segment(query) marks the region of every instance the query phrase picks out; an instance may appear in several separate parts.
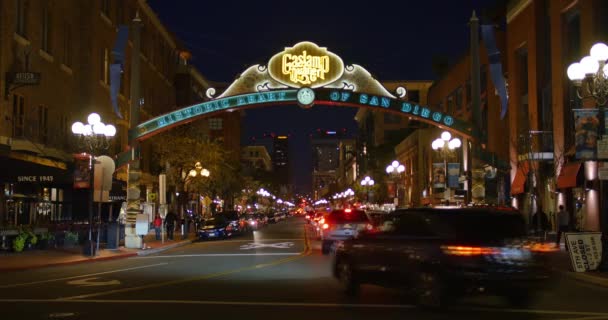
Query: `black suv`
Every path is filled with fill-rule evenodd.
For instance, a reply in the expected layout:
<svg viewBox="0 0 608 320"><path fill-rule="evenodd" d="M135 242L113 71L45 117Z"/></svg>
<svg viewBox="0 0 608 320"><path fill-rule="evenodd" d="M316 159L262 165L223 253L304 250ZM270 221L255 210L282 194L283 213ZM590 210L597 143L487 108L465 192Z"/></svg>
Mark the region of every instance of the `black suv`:
<svg viewBox="0 0 608 320"><path fill-rule="evenodd" d="M369 283L405 289L416 296L419 304L432 307L442 306L456 298L465 294L487 292L504 296L514 305L527 305L535 289L540 289L549 277L548 268L545 268L544 256L551 247L533 243L527 241L524 221L521 214L514 209L480 208L446 209L423 208L398 210L388 216L382 225L368 232L361 233L357 238L343 241L337 246L333 263L333 274L342 283L349 294L356 294L360 284Z"/></svg>

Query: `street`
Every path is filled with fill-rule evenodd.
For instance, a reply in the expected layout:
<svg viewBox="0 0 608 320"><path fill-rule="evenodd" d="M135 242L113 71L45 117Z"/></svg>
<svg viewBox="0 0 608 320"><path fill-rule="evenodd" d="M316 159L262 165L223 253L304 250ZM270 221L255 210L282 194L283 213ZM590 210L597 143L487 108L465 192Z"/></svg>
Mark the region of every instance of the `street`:
<svg viewBox="0 0 608 320"><path fill-rule="evenodd" d="M348 299L330 273L331 256L321 256L318 242L308 236L303 218L295 217L250 234L219 241L200 242L167 251L157 255L0 274L0 315L2 319L167 319L183 317L196 319L220 316L225 319L247 316L256 319L503 319L608 319L608 307L605 303L608 289L584 284L565 277L556 279L553 287L542 293L530 309L518 309L510 307L501 300L490 296L480 296L464 299L443 312L419 309L399 292L374 286L363 286L360 297Z"/></svg>

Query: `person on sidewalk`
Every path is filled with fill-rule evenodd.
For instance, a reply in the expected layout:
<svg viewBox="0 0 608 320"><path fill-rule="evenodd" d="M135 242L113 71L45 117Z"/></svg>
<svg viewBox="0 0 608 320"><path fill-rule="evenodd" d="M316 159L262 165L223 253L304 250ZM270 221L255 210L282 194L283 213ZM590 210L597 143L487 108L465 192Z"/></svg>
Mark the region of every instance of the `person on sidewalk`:
<svg viewBox="0 0 608 320"><path fill-rule="evenodd" d="M563 205L559 205L559 210L557 213L558 227L556 241L557 246L559 246L561 241L561 237L564 232L568 232L569 230L570 218L569 214L565 209Z"/></svg>
<svg viewBox="0 0 608 320"><path fill-rule="evenodd" d="M156 237L156 241L161 240L161 234L162 220L160 216L161 215L157 213L154 220L153 224L155 231Z"/></svg>
<svg viewBox="0 0 608 320"><path fill-rule="evenodd" d="M167 235L169 240L173 240L174 231L176 220L177 217L173 211L169 211L165 218L165 224L167 231Z"/></svg>

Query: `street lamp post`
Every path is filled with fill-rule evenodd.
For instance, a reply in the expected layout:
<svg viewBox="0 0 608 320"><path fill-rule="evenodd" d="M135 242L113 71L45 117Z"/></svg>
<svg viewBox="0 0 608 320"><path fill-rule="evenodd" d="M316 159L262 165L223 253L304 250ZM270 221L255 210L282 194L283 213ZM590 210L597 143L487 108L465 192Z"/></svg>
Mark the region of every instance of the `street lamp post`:
<svg viewBox="0 0 608 320"><path fill-rule="evenodd" d="M601 43L595 43L590 50L590 55L582 58L579 62L575 62L570 65L567 70L567 75L577 89L577 95L579 99L584 100L592 99L598 108L600 139L606 139L605 125L605 110L608 99L608 45ZM600 267L601 270L608 270L608 240L606 236L606 231L608 228L608 219L605 206L607 202L603 180L599 178L599 226L602 233L602 242L604 250L602 250L602 263ZM591 178L594 180L599 176L596 171ZM595 158L600 158L598 153Z"/></svg>
<svg viewBox="0 0 608 320"><path fill-rule="evenodd" d="M447 180L448 176L448 166L447 159L450 154L457 148L461 147L462 144L460 138L453 138L449 132L445 131L441 135L441 137L434 140L431 145L433 150L440 152L441 156L443 157L445 174L444 180L445 186L445 197L449 205L450 197L451 199L451 191Z"/></svg>
<svg viewBox="0 0 608 320"><path fill-rule="evenodd" d="M366 200L369 204L369 190L375 183L375 181L368 176L367 176L362 180L361 180L360 184L366 188Z"/></svg>
<svg viewBox="0 0 608 320"><path fill-rule="evenodd" d="M110 124L106 125L101 121L101 117L96 113L91 113L87 119L88 124L84 124L81 122L74 122L71 127L73 134L77 136L79 141L79 145L87 150L89 154L89 186L90 190L89 201L89 222L88 243L86 247L90 248L88 252L92 257L94 254L93 249L92 232L94 197L94 175L95 153L105 150L109 147L109 138L113 137L116 133L116 128Z"/></svg>
<svg viewBox="0 0 608 320"><path fill-rule="evenodd" d="M394 160L391 164L386 167L386 171L389 176L393 179L393 182L395 186L395 196L397 200L395 204L397 206L399 206L400 199L399 192L399 186L400 188L399 180L401 176L401 175L405 170L405 166L401 164L396 160Z"/></svg>

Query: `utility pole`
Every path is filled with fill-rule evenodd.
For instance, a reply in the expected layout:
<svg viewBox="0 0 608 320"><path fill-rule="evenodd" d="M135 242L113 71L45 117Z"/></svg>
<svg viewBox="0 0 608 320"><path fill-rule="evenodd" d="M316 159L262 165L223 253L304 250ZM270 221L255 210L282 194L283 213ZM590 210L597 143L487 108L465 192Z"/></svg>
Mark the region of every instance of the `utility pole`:
<svg viewBox="0 0 608 320"><path fill-rule="evenodd" d="M467 165L467 171L471 174L467 174L467 204L472 202L472 191L473 183L472 179L473 175L472 173L475 168L478 151L482 136L481 133L481 97L480 87L481 83L480 76L479 34L479 20L476 15L474 10L469 21L470 27L470 41L471 73L471 97L474 132L473 137L474 142L469 145L469 141L464 141L470 154L466 157Z"/></svg>
<svg viewBox="0 0 608 320"><path fill-rule="evenodd" d="M128 166L127 197L127 216L125 230L125 247L130 248L142 248L142 240L136 233L135 225L138 213L140 215L140 192L139 188L141 175L140 163L139 159L132 159ZM132 38L131 67L130 90L130 109L129 124L130 130L135 129L139 123L140 93L140 60L141 38L141 20L139 16L139 12L137 12L132 24ZM129 133L129 149L134 150L138 149L139 143L136 139L132 139Z"/></svg>

